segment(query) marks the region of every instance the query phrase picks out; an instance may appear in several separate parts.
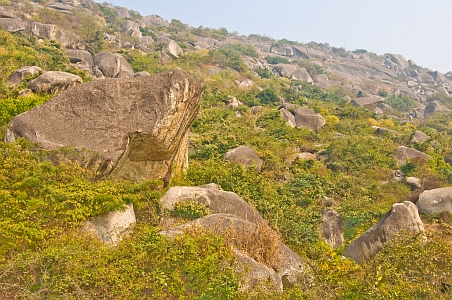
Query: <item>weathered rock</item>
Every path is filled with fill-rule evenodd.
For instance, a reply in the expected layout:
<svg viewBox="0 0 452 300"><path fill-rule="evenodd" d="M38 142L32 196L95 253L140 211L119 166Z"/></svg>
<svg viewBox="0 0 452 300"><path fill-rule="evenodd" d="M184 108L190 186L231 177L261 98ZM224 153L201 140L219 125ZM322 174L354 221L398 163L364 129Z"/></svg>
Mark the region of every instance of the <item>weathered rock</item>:
<svg viewBox="0 0 452 300"><path fill-rule="evenodd" d="M258 262L252 258L236 249L233 249L234 256L236 259L236 264L235 269L237 273L243 275L242 279L243 281L240 286L242 291L246 291L256 287L261 283L265 283L271 282L272 286L279 291L283 291L283 286L281 276L278 275L275 270L263 264Z"/></svg>
<svg viewBox="0 0 452 300"><path fill-rule="evenodd" d="M16 18L15 14L12 12L1 7L0 8L0 19L3 18Z"/></svg>
<svg viewBox="0 0 452 300"><path fill-rule="evenodd" d="M254 82L250 79L245 79L241 80L235 80L235 84L240 88L245 88L253 86Z"/></svg>
<svg viewBox="0 0 452 300"><path fill-rule="evenodd" d="M427 118L437 112L452 112L450 109L442 105L437 101L433 101L426 106L424 112L424 117Z"/></svg>
<svg viewBox="0 0 452 300"><path fill-rule="evenodd" d="M407 201L394 204L391 210L375 225L370 228L359 237L351 243L351 245L345 249L344 256L352 259L361 264L365 261L370 259L382 249L386 243L391 241L394 237L404 231L416 234L423 232L424 230L422 221L419 216L417 207L412 202Z"/></svg>
<svg viewBox="0 0 452 300"><path fill-rule="evenodd" d="M53 3L55 4L51 4L49 7L62 12L67 12L74 8L73 6L62 3Z"/></svg>
<svg viewBox="0 0 452 300"><path fill-rule="evenodd" d="M127 234L136 222L136 220L133 205L129 203L124 211L118 211L112 212L102 216L98 216L84 222L82 226L82 231L92 233L96 235L103 243L115 245L121 241L123 237Z"/></svg>
<svg viewBox="0 0 452 300"><path fill-rule="evenodd" d="M235 193L220 190L216 187L209 186L189 187L185 187L179 186L170 188L164 196L160 200L161 208L163 209L172 210L177 202L181 202L194 201L208 206L212 214L221 213L226 213L250 222L257 224L263 224L264 221L260 214L255 210L244 200Z"/></svg>
<svg viewBox="0 0 452 300"><path fill-rule="evenodd" d="M19 18L0 18L0 25L3 30L9 32L15 32L22 31L26 29L25 23Z"/></svg>
<svg viewBox="0 0 452 300"><path fill-rule="evenodd" d="M263 109L263 106L252 106L250 109L251 113L257 115L255 114L259 114Z"/></svg>
<svg viewBox="0 0 452 300"><path fill-rule="evenodd" d="M50 71L44 73L35 79L30 81L28 85L29 89L36 93L52 93L52 94L63 91L82 83L82 78L79 76L70 73L57 71Z"/></svg>
<svg viewBox="0 0 452 300"><path fill-rule="evenodd" d="M181 47L175 41L168 38L161 38L157 41L164 43L163 52L169 55L177 58L183 55L184 53Z"/></svg>
<svg viewBox="0 0 452 300"><path fill-rule="evenodd" d="M280 46L275 46L271 47L271 48L270 52L276 54L286 56L293 56L293 48L290 46L286 46L282 45Z"/></svg>
<svg viewBox="0 0 452 300"><path fill-rule="evenodd" d="M429 138L424 132L420 131L416 131L411 140L411 143L422 143L426 142Z"/></svg>
<svg viewBox="0 0 452 300"><path fill-rule="evenodd" d="M116 6L112 9L114 9L118 15L118 17L123 19L130 18L132 18L131 17L130 13L128 9L124 7L120 7Z"/></svg>
<svg viewBox="0 0 452 300"><path fill-rule="evenodd" d="M439 188L422 192L419 196L419 199L416 204L420 212L427 214L432 214L444 212L452 212L452 187L446 187L442 188Z"/></svg>
<svg viewBox="0 0 452 300"><path fill-rule="evenodd" d="M297 158L301 160L316 160L316 155L309 152L301 152L303 153L298 153L296 157Z"/></svg>
<svg viewBox="0 0 452 300"><path fill-rule="evenodd" d="M28 77L38 74L43 71L41 67L35 66L27 66L14 71L7 79L7 84L10 85L16 85L20 83L23 80Z"/></svg>
<svg viewBox="0 0 452 300"><path fill-rule="evenodd" d="M452 154L446 154L444 158L445 162L452 166Z"/></svg>
<svg viewBox="0 0 452 300"><path fill-rule="evenodd" d="M389 58L401 68L402 70L406 68L409 68L409 64L405 58L402 55L398 54L389 54Z"/></svg>
<svg viewBox="0 0 452 300"><path fill-rule="evenodd" d="M142 44L147 47L148 46L152 45L153 43L154 45L154 41L152 37L150 36L144 36L140 38L140 40L141 44Z"/></svg>
<svg viewBox="0 0 452 300"><path fill-rule="evenodd" d="M269 267L273 268L281 279L284 287L292 287L301 284L310 284L312 281L311 269L302 258L292 251L271 233L269 228L258 225L228 214L212 214L183 225L161 232L169 237L181 234L188 228L199 227L204 228L224 237L228 240L234 243L234 246L240 248L250 248L255 253L246 253L252 257L257 256L271 261Z"/></svg>
<svg viewBox="0 0 452 300"><path fill-rule="evenodd" d="M254 165L259 172L261 169L263 164L263 160L259 158L259 157L254 149L248 146L243 146L243 145L230 150L224 155L224 160L229 161L233 163L241 165L246 168Z"/></svg>
<svg viewBox="0 0 452 300"><path fill-rule="evenodd" d="M102 52L94 55L94 64L98 67L105 77L112 78L132 78L134 74L133 70L129 64L126 59L119 54L115 54L107 52Z"/></svg>
<svg viewBox="0 0 452 300"><path fill-rule="evenodd" d="M326 210L322 211L322 240L328 245L334 249L336 249L343 246L344 242L344 233L343 231L344 223L342 219L342 215L331 209Z"/></svg>
<svg viewBox="0 0 452 300"><path fill-rule="evenodd" d="M51 40L52 39L60 42L64 45L67 45L69 42L67 37L66 34L55 25L51 24L43 24L38 22L30 21L26 23L26 30L31 32L32 34L38 38L43 39L47 39Z"/></svg>
<svg viewBox="0 0 452 300"><path fill-rule="evenodd" d="M136 31L140 31L139 29L139 25L132 21L128 20L122 25L121 30L122 33L131 35ZM141 37L142 36L138 37L141 38Z"/></svg>
<svg viewBox="0 0 452 300"><path fill-rule="evenodd" d="M296 127L295 117L294 116L291 112L284 108L281 108L280 110L281 118L287 123L285 124L291 127L294 128Z"/></svg>
<svg viewBox="0 0 452 300"><path fill-rule="evenodd" d="M243 103L239 101L236 97L232 97L226 102L228 102L227 107L231 109L233 108L237 108L239 106L243 105Z"/></svg>
<svg viewBox="0 0 452 300"><path fill-rule="evenodd" d="M171 179L172 170L176 171L187 166L188 162L187 150L188 128L198 112L202 88L198 82L180 69L174 70L151 76L129 79L111 79L95 81L79 85L58 95L44 104L13 118L6 132L5 141L11 142L22 136L47 151L63 147L73 147L77 149L86 149L97 154L91 166L103 176L134 181L145 179L163 179L167 182Z"/></svg>
<svg viewBox="0 0 452 300"><path fill-rule="evenodd" d="M316 113L307 107L301 107L297 109L296 109L294 113L294 117L296 124L297 127L303 127L316 131L325 125L326 123L325 119L320 114Z"/></svg>
<svg viewBox="0 0 452 300"><path fill-rule="evenodd" d="M134 74L135 79L137 77L151 76L150 75L150 73L146 71L140 71L142 72L138 72Z"/></svg>
<svg viewBox="0 0 452 300"><path fill-rule="evenodd" d="M351 101L352 102L350 103L356 107L362 107L372 110L376 107L383 103L384 99L382 97L376 96L372 96L368 97L364 97L356 98Z"/></svg>
<svg viewBox="0 0 452 300"><path fill-rule="evenodd" d="M142 19L138 21L139 26L142 27L155 26L159 26L168 27L169 25L168 21L165 20L155 15L151 15L149 16L143 17Z"/></svg>
<svg viewBox="0 0 452 300"><path fill-rule="evenodd" d="M430 156L415 149L406 147L405 146L401 146L396 148L395 153L395 157L400 166L406 163L408 159L412 159L419 158L427 160L431 157Z"/></svg>
<svg viewBox="0 0 452 300"><path fill-rule="evenodd" d="M302 67L304 68L297 69L291 74L290 78L296 80L305 82L312 83L314 82L310 75L307 71L306 68Z"/></svg>
<svg viewBox="0 0 452 300"><path fill-rule="evenodd" d="M405 174L404 172L400 170L397 170L392 172L392 181L402 183L400 182L405 182Z"/></svg>
<svg viewBox="0 0 452 300"><path fill-rule="evenodd" d="M406 184L413 190L420 190L422 187L422 180L418 178L414 177L407 177L406 180Z"/></svg>
<svg viewBox="0 0 452 300"><path fill-rule="evenodd" d="M378 127L376 131L377 134L381 136L390 135L397 135L398 133L394 130L382 127Z"/></svg>
<svg viewBox="0 0 452 300"><path fill-rule="evenodd" d="M72 63L76 64L77 63L86 62L92 69L94 65L94 62L91 53L87 51L83 50L66 49L66 51L71 62Z"/></svg>

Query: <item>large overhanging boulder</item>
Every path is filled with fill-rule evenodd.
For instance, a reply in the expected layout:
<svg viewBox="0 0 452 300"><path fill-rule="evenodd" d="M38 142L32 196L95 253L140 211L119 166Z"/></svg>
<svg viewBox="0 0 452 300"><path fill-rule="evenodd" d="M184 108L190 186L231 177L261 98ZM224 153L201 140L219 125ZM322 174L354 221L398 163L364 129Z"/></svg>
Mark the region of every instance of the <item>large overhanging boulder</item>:
<svg viewBox="0 0 452 300"><path fill-rule="evenodd" d="M202 90L200 83L178 68L161 74L130 79L106 79L79 85L61 93L44 104L17 116L13 119L7 130L4 140L9 143L22 136L42 148L48 150L58 149L62 147L73 147L77 149L84 149L97 154L91 165L103 176L134 181L146 179L163 179L169 181L172 171L187 166L188 148L188 128L198 112Z"/></svg>

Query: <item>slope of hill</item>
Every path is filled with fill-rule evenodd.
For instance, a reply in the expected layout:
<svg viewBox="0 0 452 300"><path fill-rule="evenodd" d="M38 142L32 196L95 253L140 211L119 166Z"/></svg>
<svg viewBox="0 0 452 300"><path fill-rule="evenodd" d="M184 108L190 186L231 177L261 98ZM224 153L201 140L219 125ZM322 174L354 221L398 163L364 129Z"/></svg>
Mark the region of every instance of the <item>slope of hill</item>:
<svg viewBox="0 0 452 300"><path fill-rule="evenodd" d="M442 189L452 184L452 81L445 74L419 66L399 54L378 55L365 50L352 51L316 43L303 44L288 40L277 41L262 35L238 36L225 29L193 28L176 19L169 22L155 15L141 16L140 13L88 0L50 2L50 1L0 1L0 299L42 298L98 299L242 299L271 297L276 299L448 299L451 292L451 249L450 189ZM130 98L135 107L118 108L122 113L117 122L136 121L135 116L146 109L147 116L168 111L196 116L188 132L178 132L177 143L161 148L154 138L150 143L139 123L127 142L126 147L111 150L122 152L134 172L147 172L144 180L120 180L111 175L117 163L99 163L99 149L43 138L31 122L24 125L13 118L40 105L41 111L70 94L69 101L94 101L96 92ZM134 78L180 68L202 84L203 92L198 113L196 104L184 106L185 101L164 102L166 98L187 97L188 89L179 90L181 84L137 79L141 82L161 82L161 87L132 89ZM85 228L113 222L114 215L134 215L126 234L107 233L114 245L104 244ZM104 105L96 118L96 104L90 103L92 122L103 138L102 129L116 132L114 125L101 121ZM68 123L82 115L76 111L84 107L67 105L68 111L48 111ZM151 169L142 166L140 157L153 161L165 161L165 175L159 176L157 162ZM418 203L418 197L445 204L433 212ZM157 94L169 96L160 99L169 106L164 108L146 108L140 101L160 101ZM188 169L169 165L169 148L183 166L188 154ZM158 119L160 139L175 115ZM55 133L68 126L52 122ZM35 136L38 143L32 144L23 137ZM109 88L101 88L102 80L110 80ZM91 94L84 87L87 81L94 88Z"/></svg>

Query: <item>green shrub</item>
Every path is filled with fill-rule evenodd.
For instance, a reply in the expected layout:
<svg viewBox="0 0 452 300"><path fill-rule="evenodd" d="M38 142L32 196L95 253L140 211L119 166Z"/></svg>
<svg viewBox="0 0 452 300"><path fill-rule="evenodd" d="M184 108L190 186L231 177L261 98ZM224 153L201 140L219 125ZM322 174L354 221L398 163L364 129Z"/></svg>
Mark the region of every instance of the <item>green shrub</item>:
<svg viewBox="0 0 452 300"><path fill-rule="evenodd" d="M182 202L178 201L174 206L173 211L172 209L171 214L173 217L177 217L189 220L192 220L203 217L210 214L210 210L208 205L203 204L196 201L186 201Z"/></svg>
<svg viewBox="0 0 452 300"><path fill-rule="evenodd" d="M385 99L385 103L389 105L396 110L404 112L416 107L416 103L415 102L411 97L404 95L392 95Z"/></svg>
<svg viewBox="0 0 452 300"><path fill-rule="evenodd" d="M271 64L280 64L278 63L287 64L291 64L291 61L283 57L275 56L266 56L265 58L268 63Z"/></svg>

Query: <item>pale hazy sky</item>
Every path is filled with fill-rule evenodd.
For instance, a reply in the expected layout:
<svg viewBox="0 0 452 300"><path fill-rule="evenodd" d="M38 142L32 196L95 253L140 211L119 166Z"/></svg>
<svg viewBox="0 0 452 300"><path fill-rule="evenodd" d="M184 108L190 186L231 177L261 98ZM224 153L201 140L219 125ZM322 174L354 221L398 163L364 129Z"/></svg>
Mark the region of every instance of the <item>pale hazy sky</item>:
<svg viewBox="0 0 452 300"><path fill-rule="evenodd" d="M298 0L231 0L225 1L189 0L142 1L136 0L110 0L109 3L138 11L143 16L156 14L168 20L176 19L195 27L202 26L216 28L225 27L230 32L236 31L243 36L255 33L269 36L276 39L286 38L304 43L312 41L329 44L338 47L344 47L348 50L363 49L380 54L388 53L401 54L406 58L414 60L418 65L443 72L452 71L452 0Z"/></svg>

